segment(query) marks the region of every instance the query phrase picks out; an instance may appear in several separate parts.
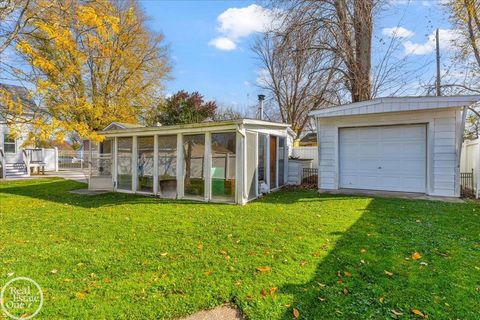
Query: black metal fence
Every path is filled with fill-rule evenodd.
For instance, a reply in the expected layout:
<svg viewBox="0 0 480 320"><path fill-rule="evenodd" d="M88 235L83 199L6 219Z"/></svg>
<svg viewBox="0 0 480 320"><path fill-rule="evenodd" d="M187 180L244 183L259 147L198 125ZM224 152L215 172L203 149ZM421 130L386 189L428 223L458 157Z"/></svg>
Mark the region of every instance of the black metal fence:
<svg viewBox="0 0 480 320"><path fill-rule="evenodd" d="M460 176L461 184L460 182L461 196L464 197L471 197L475 195L474 176L474 171L472 168L472 171L467 173L461 173Z"/></svg>
<svg viewBox="0 0 480 320"><path fill-rule="evenodd" d="M316 186L318 182L318 169L316 168L303 168L302 179L302 184L312 185Z"/></svg>

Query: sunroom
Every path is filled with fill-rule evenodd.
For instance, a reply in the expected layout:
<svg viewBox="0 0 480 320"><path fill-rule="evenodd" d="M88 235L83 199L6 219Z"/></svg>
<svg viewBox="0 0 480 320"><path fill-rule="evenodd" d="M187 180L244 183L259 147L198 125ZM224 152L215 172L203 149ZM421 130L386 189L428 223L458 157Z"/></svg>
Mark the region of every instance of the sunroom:
<svg viewBox="0 0 480 320"><path fill-rule="evenodd" d="M249 119L240 119L229 121L208 122L185 125L146 127L113 123L100 132L105 138L101 143L89 145L90 169L89 189L153 195L162 198L234 203L243 204L258 197L262 194L278 189L286 183L287 174L288 148L293 142L293 133L288 124Z"/></svg>

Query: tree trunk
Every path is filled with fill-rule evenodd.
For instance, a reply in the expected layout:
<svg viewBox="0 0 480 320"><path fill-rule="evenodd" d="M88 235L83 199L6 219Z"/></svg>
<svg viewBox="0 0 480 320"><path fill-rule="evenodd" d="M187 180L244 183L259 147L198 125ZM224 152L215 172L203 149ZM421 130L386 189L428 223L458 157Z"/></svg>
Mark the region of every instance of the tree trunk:
<svg viewBox="0 0 480 320"><path fill-rule="evenodd" d="M372 31L372 16L373 0L354 0L354 16L353 20L354 24L355 48L355 59L356 63L355 74L352 85L352 102L362 101L371 99L371 92L372 88L370 75L371 71L371 53Z"/></svg>

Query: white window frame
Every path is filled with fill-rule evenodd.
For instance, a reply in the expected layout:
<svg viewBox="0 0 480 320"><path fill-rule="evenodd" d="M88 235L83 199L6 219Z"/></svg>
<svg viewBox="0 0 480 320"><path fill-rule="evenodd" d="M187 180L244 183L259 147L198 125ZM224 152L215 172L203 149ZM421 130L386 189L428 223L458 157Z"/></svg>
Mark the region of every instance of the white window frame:
<svg viewBox="0 0 480 320"><path fill-rule="evenodd" d="M8 133L4 133L3 136L3 151L4 149L5 153L12 154L16 154L18 150L17 141L17 139L13 138L13 142L8 142L7 143L6 138L10 136ZM6 146L7 144L12 145L10 144L14 144L14 152L11 152L7 151Z"/></svg>

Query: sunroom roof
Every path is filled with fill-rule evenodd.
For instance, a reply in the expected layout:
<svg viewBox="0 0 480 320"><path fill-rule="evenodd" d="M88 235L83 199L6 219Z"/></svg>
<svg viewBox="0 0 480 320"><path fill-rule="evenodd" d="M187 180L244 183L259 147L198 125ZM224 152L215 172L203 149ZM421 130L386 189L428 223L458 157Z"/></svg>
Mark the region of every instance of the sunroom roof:
<svg viewBox="0 0 480 320"><path fill-rule="evenodd" d="M290 126L289 124L253 119L248 119L244 118L246 119L242 119L219 121L213 121L190 124L173 125L165 126L159 126L145 127L141 125L122 128L113 124L117 124L115 122L109 125L103 130L99 132L102 134L108 134L133 133L155 131L165 131L183 129L187 129L204 128L234 125L249 125L270 128L282 128L290 130Z"/></svg>

